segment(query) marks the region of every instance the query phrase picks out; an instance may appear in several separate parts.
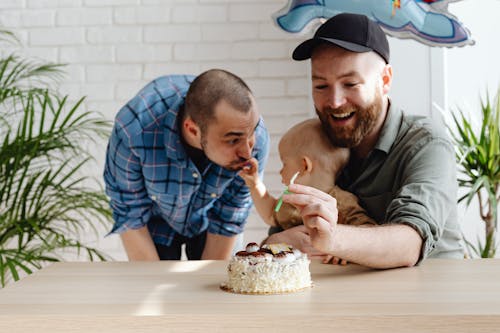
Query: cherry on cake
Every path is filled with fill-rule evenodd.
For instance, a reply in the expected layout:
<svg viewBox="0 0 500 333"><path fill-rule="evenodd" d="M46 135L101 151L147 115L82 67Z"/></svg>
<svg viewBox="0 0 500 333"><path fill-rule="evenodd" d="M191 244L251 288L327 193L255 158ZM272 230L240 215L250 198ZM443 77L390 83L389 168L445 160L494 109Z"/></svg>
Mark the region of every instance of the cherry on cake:
<svg viewBox="0 0 500 333"><path fill-rule="evenodd" d="M228 266L228 279L225 283L221 284L221 288L226 291L245 294L274 294L296 292L311 287L312 283L309 268L310 262L307 255L287 244L267 244L261 247L254 243L249 243L244 251L237 252L231 259Z"/></svg>

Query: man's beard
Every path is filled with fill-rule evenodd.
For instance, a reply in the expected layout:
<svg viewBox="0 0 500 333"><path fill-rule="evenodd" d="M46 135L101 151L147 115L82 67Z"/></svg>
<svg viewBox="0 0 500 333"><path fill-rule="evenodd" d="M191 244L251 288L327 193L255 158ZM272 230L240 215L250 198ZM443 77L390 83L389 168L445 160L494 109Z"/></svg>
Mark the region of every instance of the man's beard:
<svg viewBox="0 0 500 333"><path fill-rule="evenodd" d="M316 112L322 124L323 129L327 134L332 144L339 147L352 148L358 146L360 143L374 127L381 112L382 104L382 99L378 90L372 103L366 107L362 108L350 105L335 109L327 108L320 111L316 108ZM331 114L341 114L352 113L355 112L355 123L349 127L341 126L334 126L332 123L333 120Z"/></svg>
<svg viewBox="0 0 500 333"><path fill-rule="evenodd" d="M245 159L239 159L241 160L231 162L227 165L222 167L231 171L237 171L242 170L245 165L246 161L247 162L249 161Z"/></svg>

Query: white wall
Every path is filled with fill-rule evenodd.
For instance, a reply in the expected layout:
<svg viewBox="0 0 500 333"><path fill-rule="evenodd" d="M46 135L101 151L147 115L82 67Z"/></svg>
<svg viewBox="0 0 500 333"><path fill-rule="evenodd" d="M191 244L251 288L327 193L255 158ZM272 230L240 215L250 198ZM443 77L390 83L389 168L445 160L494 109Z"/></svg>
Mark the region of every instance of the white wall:
<svg viewBox="0 0 500 333"><path fill-rule="evenodd" d="M500 22L498 18L500 14L500 0L486 0L476 1L468 0L450 4L451 11L470 29L472 36L476 43L471 47L458 48L446 50L445 72L446 96L448 106L451 111L461 109L471 114L472 119L478 119L473 117L480 114L480 98L485 98L488 91L491 99L500 88ZM460 205L460 221L466 237L475 241L475 233L484 238L484 223L479 219L478 206L475 200L467 210L464 204Z"/></svg>
<svg viewBox="0 0 500 333"><path fill-rule="evenodd" d="M288 35L273 25L270 15L285 5L286 0L12 0L1 0L0 5L0 24L15 31L26 45L25 53L51 61L68 63L68 76L62 85L62 91L76 98L87 94L86 107L101 111L111 120L121 106L151 79L164 74L183 73L197 74L209 68L219 67L232 71L245 79L253 90L272 137L271 155L266 174L266 183L275 195L282 189L278 172L280 165L276 150L277 140L289 126L313 114L309 91L308 62L293 62L290 57L292 49L307 36ZM414 41L390 38L395 79L391 95L394 101L412 113L431 115L431 101L451 105L460 97L466 97L475 102L478 94L485 84L498 85L499 70L496 61L498 53L498 24L496 19L500 1L494 0L477 2L470 0L451 5L460 19L468 25L477 41L476 46L450 50L432 49ZM266 228L253 213L244 236L246 241L258 241L264 237ZM99 240L99 246L119 260L125 258L118 237L113 236ZM103 146L97 154L100 164L94 174L100 179L102 171ZM496 28L496 36L491 30Z"/></svg>

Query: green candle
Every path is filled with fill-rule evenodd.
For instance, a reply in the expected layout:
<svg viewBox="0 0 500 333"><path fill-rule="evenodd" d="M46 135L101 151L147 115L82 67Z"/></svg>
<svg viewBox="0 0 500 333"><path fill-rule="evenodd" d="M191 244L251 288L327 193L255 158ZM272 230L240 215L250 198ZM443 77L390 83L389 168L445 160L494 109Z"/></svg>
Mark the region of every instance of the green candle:
<svg viewBox="0 0 500 333"><path fill-rule="evenodd" d="M277 212L279 211L283 203L283 195L285 194L289 194L293 193L288 191L288 186L285 186L283 193L278 200L278 201L275 207L274 211ZM295 179L296 179L300 172L296 172L292 177L290 181L290 184L294 184Z"/></svg>

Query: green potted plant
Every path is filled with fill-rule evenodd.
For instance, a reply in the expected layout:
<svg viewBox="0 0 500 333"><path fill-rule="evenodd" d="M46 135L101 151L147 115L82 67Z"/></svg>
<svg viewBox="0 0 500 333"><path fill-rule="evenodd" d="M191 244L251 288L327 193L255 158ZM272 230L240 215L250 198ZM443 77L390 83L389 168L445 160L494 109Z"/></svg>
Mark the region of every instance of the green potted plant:
<svg viewBox="0 0 500 333"><path fill-rule="evenodd" d="M485 101L481 101L480 125L476 129L460 109L457 115L453 114L455 128L450 129L456 148L456 157L460 173L458 180L460 186L467 189L467 193L459 198L459 202L466 201L467 207L476 196L478 200L480 217L485 224L485 233L484 238L479 237L476 242L464 238L470 257L494 258L498 245L496 236L498 217L497 209L500 199L500 88L492 103L488 95Z"/></svg>
<svg viewBox="0 0 500 333"><path fill-rule="evenodd" d="M63 253L73 251L78 255L84 254L91 260L104 260L108 257L98 250L85 244L81 238L91 230L97 231L98 224L110 225L111 215L107 198L101 188L93 185L91 177L84 175L83 168L92 162L92 156L83 143L107 137L110 129L110 123L94 112L83 110L84 97L72 104L67 96L58 96L53 88L62 74L62 65L45 63L24 58L15 53L0 54L0 286L4 286L9 282L42 267L45 263L63 260ZM0 30L0 43L15 43L15 37L10 31Z"/></svg>

